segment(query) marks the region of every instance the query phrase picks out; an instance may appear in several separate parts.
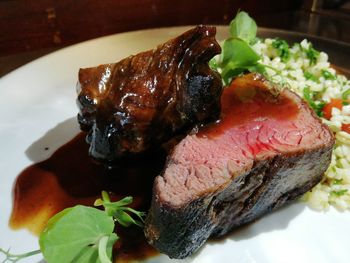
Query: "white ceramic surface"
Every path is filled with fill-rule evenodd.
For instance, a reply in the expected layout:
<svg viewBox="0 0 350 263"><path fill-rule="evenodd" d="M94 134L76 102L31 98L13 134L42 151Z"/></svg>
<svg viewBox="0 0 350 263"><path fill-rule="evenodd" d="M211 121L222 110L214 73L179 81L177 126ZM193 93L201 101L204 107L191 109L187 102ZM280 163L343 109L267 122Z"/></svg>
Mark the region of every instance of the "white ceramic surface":
<svg viewBox="0 0 350 263"><path fill-rule="evenodd" d="M21 253L38 248L37 238L25 230L15 231L9 229L8 224L12 203L12 189L16 176L28 165L45 159L56 149L79 133L75 118L77 110L75 103L75 87L78 69L104 63L117 61L127 56L150 48L186 30L188 27L173 28L157 29L118 34L89 41L66 48L36 60L22 67L0 79L0 247L5 249L12 247L12 252ZM341 213L333 209L325 213L314 212L303 204L297 202L258 220L253 224L242 228L221 241L209 242L200 251L190 258L182 261L170 260L165 255L150 259L146 262L190 262L203 263L216 262L224 263L228 262L241 263L255 262L264 263L307 263L350 262L350 212ZM51 147L48 152L41 147L27 149L35 142L47 134L45 143ZM42 262L42 256L35 256L22 262ZM225 27L218 27L218 39L222 38L226 31Z"/></svg>

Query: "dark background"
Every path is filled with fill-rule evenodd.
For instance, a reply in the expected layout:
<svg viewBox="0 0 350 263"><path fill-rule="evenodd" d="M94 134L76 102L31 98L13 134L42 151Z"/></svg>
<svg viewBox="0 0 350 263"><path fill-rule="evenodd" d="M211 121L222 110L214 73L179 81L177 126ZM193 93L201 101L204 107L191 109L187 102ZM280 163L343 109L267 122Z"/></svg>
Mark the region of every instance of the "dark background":
<svg viewBox="0 0 350 263"><path fill-rule="evenodd" d="M239 9L247 11L257 22L259 26L284 29L307 33L350 43L350 1L334 0L236 0L218 0L214 1L186 0L66 0L0 0L0 76L38 57L63 47L86 40L106 35L133 30L158 27L194 24L227 24L235 15Z"/></svg>

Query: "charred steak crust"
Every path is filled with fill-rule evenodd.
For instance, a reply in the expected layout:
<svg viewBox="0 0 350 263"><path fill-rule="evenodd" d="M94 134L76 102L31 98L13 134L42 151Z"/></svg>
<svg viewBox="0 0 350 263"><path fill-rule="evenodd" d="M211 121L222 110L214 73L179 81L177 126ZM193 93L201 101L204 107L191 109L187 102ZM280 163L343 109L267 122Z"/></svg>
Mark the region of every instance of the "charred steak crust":
<svg viewBox="0 0 350 263"><path fill-rule="evenodd" d="M173 166L178 167L182 165L176 157L191 146L201 148L202 144L193 145L193 141L197 140L203 144L208 143L208 139L198 139L197 135L188 136L175 148L173 153L169 156L164 173L155 179L152 204L146 220L145 234L149 242L161 252L172 258L185 258L197 250L210 237L217 237L222 236L240 226L253 221L265 214L278 208L299 197L318 183L321 179L330 162L334 140L333 134L316 116L312 110L294 93L285 90L281 92L286 96L295 100L302 115L306 115L305 121L313 122L314 134L309 135L301 129L300 133L305 137L310 136L315 142L300 139L294 148L283 148L279 151L270 152L264 148L269 154L259 154L249 157L251 160L245 163L237 169L228 165L221 170L221 175L226 173L225 180L219 180L217 184L196 191L196 187L191 188L187 185L192 176L199 176L190 170L199 168L191 168L189 164L181 171L188 172L185 182L182 186L178 179L174 180L174 176L180 174L168 174L174 171ZM208 174L207 180L214 181L219 175ZM252 76L244 76L243 81L252 81ZM253 77L256 81L262 81L261 77ZM169 184L177 190L170 191ZM203 154L209 158L211 154ZM213 141L218 138L208 138ZM202 177L201 185L205 181ZM268 118L262 121L269 122ZM223 152L226 146L222 145ZM217 159L224 158L218 155ZM188 196L184 199L184 193Z"/></svg>
<svg viewBox="0 0 350 263"><path fill-rule="evenodd" d="M184 258L190 255L200 248L209 237L220 237L240 226L249 223L291 201L295 200L319 182L328 166L332 151L332 146L314 151L302 152L289 156L278 155L271 159L256 161L251 170L233 179L229 185L209 195L197 199L187 204L183 207L175 208L160 202L157 196L154 196L146 223L145 234L151 244L161 252L166 254L171 258ZM310 181L305 174L314 174ZM296 186L292 185L288 181L297 182ZM314 164L321 163L321 165Z"/></svg>
<svg viewBox="0 0 350 263"><path fill-rule="evenodd" d="M222 91L222 84L220 75L208 67L208 61L222 50L215 39L216 28L207 26L198 26L153 49L124 59L117 63L103 65L93 68L80 69L77 87L78 96L77 103L80 110L78 117L81 129L89 132L87 140L90 144L90 155L101 162L110 163L122 156L141 152L157 146L178 134L190 129L196 124L203 124L217 119L220 113L220 98Z"/></svg>

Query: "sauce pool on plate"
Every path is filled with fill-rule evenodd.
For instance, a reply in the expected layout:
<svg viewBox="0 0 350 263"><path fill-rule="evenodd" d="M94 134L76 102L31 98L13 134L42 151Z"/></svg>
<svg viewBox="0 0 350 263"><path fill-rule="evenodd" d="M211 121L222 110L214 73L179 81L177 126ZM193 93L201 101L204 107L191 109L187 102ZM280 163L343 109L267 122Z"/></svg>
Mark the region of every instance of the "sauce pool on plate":
<svg viewBox="0 0 350 263"><path fill-rule="evenodd" d="M100 197L102 190L110 191L112 200L117 200L127 196L133 196L134 200L132 207L138 210L147 212L151 202L153 181L155 176L160 173L165 162L166 154L161 150L136 157L124 159L112 169L108 169L100 165L94 163L88 155L88 146L85 140L86 133L81 133L57 150L49 159L32 165L23 170L15 182L14 191L13 209L9 225L14 229L26 228L37 235L41 232L50 218L63 209L79 204L92 206L95 200ZM158 253L146 242L142 229L137 227L120 228L116 229L121 240L116 243L114 252L117 263L135 259L142 259Z"/></svg>

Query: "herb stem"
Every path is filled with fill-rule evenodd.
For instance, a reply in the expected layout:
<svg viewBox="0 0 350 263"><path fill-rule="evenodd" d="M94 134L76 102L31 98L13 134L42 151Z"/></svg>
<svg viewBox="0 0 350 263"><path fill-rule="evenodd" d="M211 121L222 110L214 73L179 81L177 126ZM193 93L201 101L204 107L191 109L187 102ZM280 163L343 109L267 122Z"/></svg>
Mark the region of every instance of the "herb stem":
<svg viewBox="0 0 350 263"><path fill-rule="evenodd" d="M107 254L107 245L109 237L107 236L103 236L99 241L98 248L98 252L99 258L102 263L112 263L110 259Z"/></svg>
<svg viewBox="0 0 350 263"><path fill-rule="evenodd" d="M0 248L0 253L3 253L6 257L2 263L4 263L8 261L11 262L16 262L24 258L26 258L35 255L40 254L41 252L40 250L36 250L21 254L15 254L9 253L9 250L6 251Z"/></svg>
<svg viewBox="0 0 350 263"><path fill-rule="evenodd" d="M281 75L282 73L282 72L274 67L271 66L266 64L261 64L264 66L267 68L268 68L275 71L277 74Z"/></svg>
<svg viewBox="0 0 350 263"><path fill-rule="evenodd" d="M110 199L108 193L106 191L102 191L102 200L109 203L110 201Z"/></svg>

